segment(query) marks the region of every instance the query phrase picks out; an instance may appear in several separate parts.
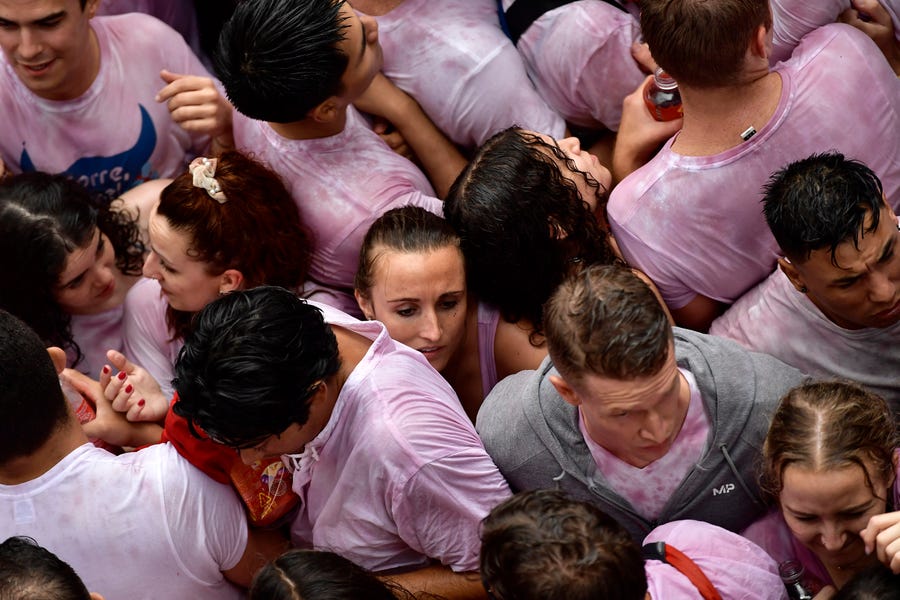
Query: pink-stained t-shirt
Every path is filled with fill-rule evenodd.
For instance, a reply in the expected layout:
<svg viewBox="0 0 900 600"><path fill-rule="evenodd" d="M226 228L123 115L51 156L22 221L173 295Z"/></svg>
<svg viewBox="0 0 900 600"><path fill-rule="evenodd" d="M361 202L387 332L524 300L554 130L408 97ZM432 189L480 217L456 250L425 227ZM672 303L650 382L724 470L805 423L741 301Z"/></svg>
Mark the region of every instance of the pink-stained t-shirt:
<svg viewBox="0 0 900 600"><path fill-rule="evenodd" d="M796 290L784 273L779 269L772 275L742 297L712 324L709 333L734 340L750 350L769 354L812 376L823 378L841 377L858 382L885 398L895 412L900 411L900 322L886 328L845 329L832 322L803 294Z"/></svg>
<svg viewBox="0 0 900 600"><path fill-rule="evenodd" d="M188 133L173 121L166 104L156 102L155 96L165 85L159 74L162 69L184 74L209 76L207 71L178 33L156 19L142 13L107 17L96 17L90 21L100 47L101 63L96 79L87 91L78 98L67 101L46 100L35 95L23 85L3 54L0 59L0 158L12 172L37 171L68 174L88 188L112 198L145 180L176 176L186 169L188 161L206 148L208 136Z"/></svg>
<svg viewBox="0 0 900 600"><path fill-rule="evenodd" d="M451 387L419 353L391 339L383 325L378 321L360 322L326 305L314 304L324 311L326 321L372 340L371 347L343 385L327 425L299 454L282 456L293 472L293 489L301 498L303 507L291 527L293 545L333 551L372 571L423 567L431 557L459 572L478 570L479 525L490 509L510 495L509 488L483 447Z"/></svg>
<svg viewBox="0 0 900 600"><path fill-rule="evenodd" d="M550 106L572 124L588 128L606 128L617 132L621 118L623 99L640 85L646 77L632 56L631 45L640 39L640 24L631 14L606 3L593 0L578 0L544 13L520 37L517 46L535 86ZM504 11L513 4L513 0L503 0Z"/></svg>
<svg viewBox="0 0 900 600"><path fill-rule="evenodd" d="M134 12L138 12L151 15L162 21L180 33L196 54L200 54L200 38L197 23L197 17L194 3L181 0L103 0L97 9L96 15L113 15Z"/></svg>
<svg viewBox="0 0 900 600"><path fill-rule="evenodd" d="M477 322L479 362L483 392L485 397L489 394L498 381L495 354L495 339L500 317L499 310L482 302L478 302Z"/></svg>
<svg viewBox="0 0 900 600"><path fill-rule="evenodd" d="M807 0L769 0L773 16L773 48L770 60L773 65L779 61L788 59L803 37L817 28L836 21L839 14L851 6L850 0L818 0L811 2ZM879 0L880 3L892 17L896 39L900 39L900 0Z"/></svg>
<svg viewBox="0 0 900 600"><path fill-rule="evenodd" d="M730 304L773 271L780 251L762 215L762 186L776 170L819 151L840 150L846 157L863 161L880 177L891 206L900 207L900 136L886 133L900 131L900 82L884 60L871 60L878 49L868 37L848 25L835 24L822 27L805 37L790 60L775 67L782 80L782 95L773 117L750 140L717 155L699 157L679 155L671 150L673 137L650 162L624 179L612 192L607 211L613 233L628 263L643 270L657 285L670 308L681 309L699 294Z"/></svg>
<svg viewBox="0 0 900 600"><path fill-rule="evenodd" d="M685 553L703 572L724 599L733 600L788 600L787 591L779 575L777 563L761 548L747 539L722 528L702 521L682 520L667 523L651 531L645 539L644 544L662 541ZM647 560L645 567L651 600L699 600L701 597L695 585L683 574L671 565L655 560Z"/></svg>
<svg viewBox="0 0 900 600"><path fill-rule="evenodd" d="M374 133L356 110L351 106L347 111L347 121L343 132L326 138L290 140L279 135L266 123L249 119L236 112L234 118L234 135L238 149L267 164L283 178L299 208L301 217L314 236L315 246L310 272L310 279L349 297L345 306L353 301L353 283L363 238L373 222L387 210L408 205L419 206L442 216L442 201L434 196L434 191L426 176L411 162L395 153Z"/></svg>
<svg viewBox="0 0 900 600"><path fill-rule="evenodd" d="M111 599L155 600L160 598L225 599L244 598L240 590L225 580L221 572L236 567L247 545L247 524L243 507L233 490L210 479L183 459L170 444L157 444L146 449L115 456L88 443L76 448L44 474L20 485L0 485L0 539L20 534L31 537L73 567L89 589Z"/></svg>
<svg viewBox="0 0 900 600"><path fill-rule="evenodd" d="M182 338L172 339L172 334L166 323L166 311L168 303L157 281L152 279L141 279L126 298L123 320L124 340L124 354L130 361L147 370L159 384L165 395L171 397L174 390L172 383L175 362L184 342Z"/></svg>
<svg viewBox="0 0 900 600"><path fill-rule="evenodd" d="M565 125L562 117L552 110L536 90L516 49L500 28L495 0L404 0L399 6L377 19L384 60L383 71L395 84L415 98L434 123L456 144L473 149L499 131L513 125L548 134L556 138L564 137Z"/></svg>
<svg viewBox="0 0 900 600"><path fill-rule="evenodd" d="M693 376L688 370L678 368L690 386L690 404L681 430L667 453L661 458L642 468L635 467L619 459L591 438L587 431L579 410L579 427L599 471L607 482L609 488L628 501L637 513L651 521L656 519L672 495L705 452L710 426L701 395Z"/></svg>

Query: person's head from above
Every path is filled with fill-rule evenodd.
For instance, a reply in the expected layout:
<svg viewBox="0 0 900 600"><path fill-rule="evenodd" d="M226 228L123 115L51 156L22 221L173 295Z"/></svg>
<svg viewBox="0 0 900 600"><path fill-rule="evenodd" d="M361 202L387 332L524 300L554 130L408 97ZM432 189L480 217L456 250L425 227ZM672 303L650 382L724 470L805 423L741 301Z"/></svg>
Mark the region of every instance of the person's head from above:
<svg viewBox="0 0 900 600"><path fill-rule="evenodd" d="M468 304L464 262L458 236L446 220L420 207L406 206L388 211L373 223L363 241L355 283L356 300L367 319L382 321L392 338L422 352L436 370L441 371L455 355L465 339Z"/></svg>
<svg viewBox="0 0 900 600"><path fill-rule="evenodd" d="M545 306L545 329L549 354L560 375L550 375L550 381L565 401L577 407L590 437L624 462L641 469L666 454L680 431L689 405L691 391L676 365L672 330L665 311L650 288L628 268L620 265L593 265L562 283Z"/></svg>
<svg viewBox="0 0 900 600"><path fill-rule="evenodd" d="M640 21L642 35L657 63L680 84L698 88L712 88L737 84L743 80L748 51L752 49L771 51L772 16L768 0L642 0Z"/></svg>
<svg viewBox="0 0 900 600"><path fill-rule="evenodd" d="M251 118L276 123L294 123L306 119L331 120L365 91L381 67L382 57L375 19L355 14L349 3L343 0L254 0L238 3L230 19L223 27L213 61L215 71L225 88L229 99L238 111Z"/></svg>
<svg viewBox="0 0 900 600"><path fill-rule="evenodd" d="M72 100L84 93L96 78L100 63L99 48L89 23L101 0L0 0L0 45L7 61L23 84L37 96L52 100Z"/></svg>
<svg viewBox="0 0 900 600"><path fill-rule="evenodd" d="M0 307L20 317L34 329L46 344L70 349L77 358L81 353L71 336L70 316L99 313L120 306L128 289L117 280L121 274L140 275L143 249L137 225L126 215L110 211L105 200L93 198L88 190L64 175L53 175L35 172L16 175L0 183L0 262L6 284L0 287Z"/></svg>
<svg viewBox="0 0 900 600"><path fill-rule="evenodd" d="M895 574L886 565L879 564L862 571L853 577L847 584L843 586L833 598L833 600L900 600L900 574Z"/></svg>
<svg viewBox="0 0 900 600"><path fill-rule="evenodd" d="M594 214L603 213L610 182L609 172L571 138L557 142L546 136L513 127L494 135L480 148L454 183L444 204L445 217L460 235L462 251L466 258L468 283L472 291L482 300L496 306L508 322L527 320L539 331L542 319L542 306L563 278L588 264L614 262L616 258L609 244L608 236Z"/></svg>
<svg viewBox="0 0 900 600"><path fill-rule="evenodd" d="M8 312L0 310L0 408L7 417L0 426L0 465L9 466L16 459L26 460L43 446L58 431L64 428L73 418L60 386L57 371L43 342L26 324Z"/></svg>
<svg viewBox="0 0 900 600"><path fill-rule="evenodd" d="M144 276L158 280L169 305L167 319L175 335L184 336L191 315L222 294L261 285L273 285L294 288L304 283L311 259L312 242L300 219L297 207L281 179L270 169L238 152L225 152L217 159L196 159L187 170L162 191L159 203L151 213L149 224L150 250L143 267Z"/></svg>
<svg viewBox="0 0 900 600"><path fill-rule="evenodd" d="M102 595L95 593L89 593L84 584L72 567L48 550L42 547L32 538L18 536L9 538L0 544L0 598L14 600L103 600Z"/></svg>
<svg viewBox="0 0 900 600"><path fill-rule="evenodd" d="M784 255L779 264L796 289L808 297L828 319L844 329L886 328L900 321L900 234L897 217L885 200L881 182L872 170L863 164L834 152L814 155L788 165L774 174L764 188L764 213L769 226Z"/></svg>
<svg viewBox="0 0 900 600"><path fill-rule="evenodd" d="M495 600L643 600L647 591L647 582L641 550L624 528L612 518L593 505L567 498L561 491L547 489L519 493L494 508L483 521L481 536L480 571L485 587Z"/></svg>
<svg viewBox="0 0 900 600"><path fill-rule="evenodd" d="M319 310L283 288L267 286L228 294L205 307L195 318L194 325L176 362L174 386L179 396L173 411L189 421L192 429L200 428L212 440L239 450L243 460L249 464L262 458L297 453L325 427L331 414L332 403L337 394L336 377L340 364L336 338Z"/></svg>
<svg viewBox="0 0 900 600"><path fill-rule="evenodd" d="M331 552L300 549L293 549L283 554L263 567L254 578L249 591L249 600L344 600L348 599L389 600L413 597L401 588L387 584L349 560Z"/></svg>
<svg viewBox="0 0 900 600"><path fill-rule="evenodd" d="M818 382L797 387L786 394L774 415L763 449L762 477L763 489L778 501L785 521L795 537L815 554L828 569L858 571L877 559L876 554L867 555L860 533L867 525L869 518L885 512L895 477L895 450L898 445L898 432L889 408L882 398L854 384L843 382Z"/></svg>

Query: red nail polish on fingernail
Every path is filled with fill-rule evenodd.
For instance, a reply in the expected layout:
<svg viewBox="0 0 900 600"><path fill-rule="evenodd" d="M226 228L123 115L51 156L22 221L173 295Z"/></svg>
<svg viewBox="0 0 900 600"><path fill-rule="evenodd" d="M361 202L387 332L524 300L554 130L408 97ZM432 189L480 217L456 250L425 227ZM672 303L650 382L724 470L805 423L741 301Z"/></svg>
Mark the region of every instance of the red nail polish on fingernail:
<svg viewBox="0 0 900 600"><path fill-rule="evenodd" d="M145 405L145 401L144 399L140 399L137 404L138 404L139 407L143 407Z"/></svg>
<svg viewBox="0 0 900 600"><path fill-rule="evenodd" d="M110 369L108 366L104 366L102 369L103 374L108 374L110 373Z"/></svg>
<svg viewBox="0 0 900 600"><path fill-rule="evenodd" d="M124 390L126 394L128 394L132 393L133 389L133 386L130 384L128 384Z"/></svg>
<svg viewBox="0 0 900 600"><path fill-rule="evenodd" d="M127 375L124 371L120 371L117 376L117 377L119 380L123 380L125 379Z"/></svg>

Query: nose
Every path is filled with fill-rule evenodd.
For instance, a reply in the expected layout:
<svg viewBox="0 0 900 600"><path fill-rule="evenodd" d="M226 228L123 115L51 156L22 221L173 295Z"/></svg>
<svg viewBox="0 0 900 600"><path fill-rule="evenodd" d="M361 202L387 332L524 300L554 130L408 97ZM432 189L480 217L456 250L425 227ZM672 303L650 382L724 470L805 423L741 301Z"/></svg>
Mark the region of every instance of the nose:
<svg viewBox="0 0 900 600"><path fill-rule="evenodd" d="M895 282L882 270L877 270L870 275L870 282L869 296L871 301L876 304L886 304L895 302L897 291L897 287Z"/></svg>
<svg viewBox="0 0 900 600"><path fill-rule="evenodd" d="M143 276L153 279L159 280L161 271L159 267L159 260L155 253L151 250L148 254L143 264L142 271Z"/></svg>
<svg viewBox="0 0 900 600"><path fill-rule="evenodd" d="M575 155L579 155L581 151L579 138L573 136L559 140L558 144L561 149Z"/></svg>
<svg viewBox="0 0 900 600"><path fill-rule="evenodd" d="M846 532L836 524L832 523L825 523L821 535L821 542L823 547L829 551L836 551L841 549L846 542L847 536Z"/></svg>
<svg viewBox="0 0 900 600"><path fill-rule="evenodd" d="M668 430L666 420L658 412L652 411L647 414L643 424L641 431L644 438L654 444L661 444L667 440L668 436Z"/></svg>
<svg viewBox="0 0 900 600"><path fill-rule="evenodd" d="M102 291L108 286L115 277L111 267L107 265L102 265L97 267L97 275L93 284L95 291Z"/></svg>
<svg viewBox="0 0 900 600"><path fill-rule="evenodd" d="M442 328L436 313L433 311L425 311L423 314L422 328L419 335L425 340L432 342L436 342L441 338L442 332Z"/></svg>
<svg viewBox="0 0 900 600"><path fill-rule="evenodd" d="M22 27L19 33L19 42L16 51L18 58L26 62L30 61L37 57L42 51L42 45L39 38L35 31L28 27Z"/></svg>

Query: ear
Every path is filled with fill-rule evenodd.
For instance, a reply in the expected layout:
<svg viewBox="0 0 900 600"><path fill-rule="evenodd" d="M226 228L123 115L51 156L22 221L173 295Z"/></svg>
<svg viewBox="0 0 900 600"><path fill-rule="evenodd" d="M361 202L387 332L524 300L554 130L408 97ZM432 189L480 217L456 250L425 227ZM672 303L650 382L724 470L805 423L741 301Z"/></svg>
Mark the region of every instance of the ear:
<svg viewBox="0 0 900 600"><path fill-rule="evenodd" d="M89 595L91 599L92 600L105 600L103 596L98 593L94 592L90 592Z"/></svg>
<svg viewBox="0 0 900 600"><path fill-rule="evenodd" d="M355 289L354 294L356 300L359 306L367 320L374 320L376 319L371 299L364 296L362 294L359 290Z"/></svg>
<svg viewBox="0 0 900 600"><path fill-rule="evenodd" d="M561 377L557 375L550 375L549 380L560 395L566 402L576 407L580 406L581 401L574 389Z"/></svg>
<svg viewBox="0 0 900 600"><path fill-rule="evenodd" d="M242 273L235 269L228 269L221 276L219 288L219 294L224 294L233 291L243 289L244 277Z"/></svg>
<svg viewBox="0 0 900 600"><path fill-rule="evenodd" d="M752 38L751 38L749 50L751 55L758 58L763 58L767 60L771 51L769 39L769 31L764 25L760 25Z"/></svg>
<svg viewBox="0 0 900 600"><path fill-rule="evenodd" d="M337 96L331 96L309 111L307 117L318 123L330 123L336 120L342 113L341 109L343 105Z"/></svg>
<svg viewBox="0 0 900 600"><path fill-rule="evenodd" d="M802 276L796 268L794 264L790 262L787 258L783 257L778 259L779 268L783 271L797 291L804 294L808 291L803 280Z"/></svg>
<svg viewBox="0 0 900 600"><path fill-rule="evenodd" d="M93 18L99 6L101 0L87 0L85 6L84 11L87 15L89 19Z"/></svg>

